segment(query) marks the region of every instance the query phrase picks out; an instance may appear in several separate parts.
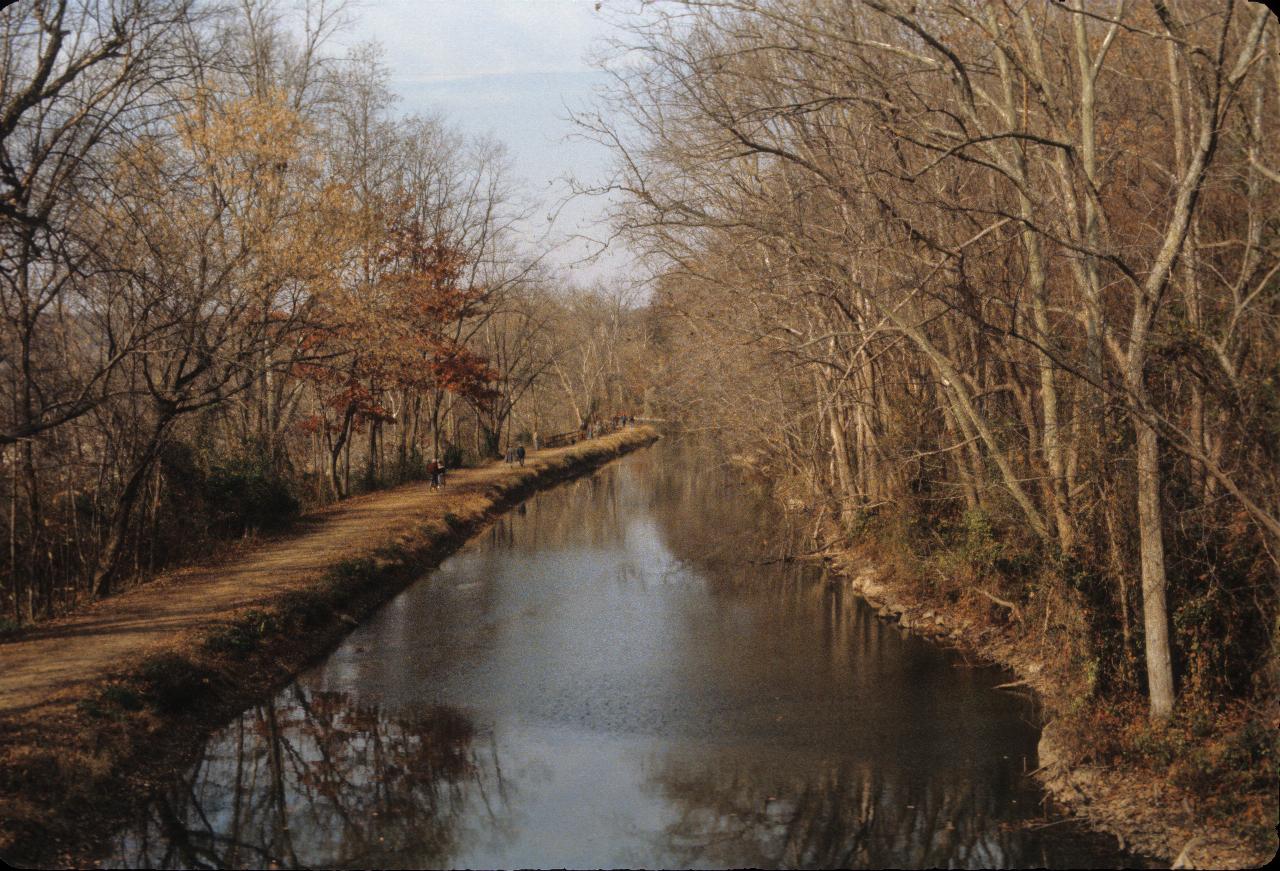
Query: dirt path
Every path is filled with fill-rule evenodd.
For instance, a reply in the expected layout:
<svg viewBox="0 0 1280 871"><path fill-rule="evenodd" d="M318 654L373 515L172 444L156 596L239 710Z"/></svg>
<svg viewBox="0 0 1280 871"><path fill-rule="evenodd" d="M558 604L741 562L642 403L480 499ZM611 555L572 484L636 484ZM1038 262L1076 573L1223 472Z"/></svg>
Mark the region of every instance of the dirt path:
<svg viewBox="0 0 1280 871"><path fill-rule="evenodd" d="M425 483L415 483L351 499L300 520L298 533L268 541L222 563L192 567L167 573L147 584L108 599L0 645L0 718L29 714L38 707L64 705L84 696L86 685L150 653L175 643L179 637L289 590L304 587L338 562L366 555L445 515L470 513L491 503L497 484L528 477L553 466L573 447L531 452L524 469L498 464L448 473L446 489L436 493ZM596 440L625 439L625 433Z"/></svg>

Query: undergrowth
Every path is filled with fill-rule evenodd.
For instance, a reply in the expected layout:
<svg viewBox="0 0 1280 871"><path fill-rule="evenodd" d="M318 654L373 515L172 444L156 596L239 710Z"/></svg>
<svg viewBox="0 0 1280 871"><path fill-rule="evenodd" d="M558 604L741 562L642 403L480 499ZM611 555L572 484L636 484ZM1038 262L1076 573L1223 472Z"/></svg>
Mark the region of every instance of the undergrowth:
<svg viewBox="0 0 1280 871"><path fill-rule="evenodd" d="M1262 838L1277 825L1276 785L1280 780L1280 758L1277 754L1277 734L1249 704L1238 700L1223 704L1185 699L1167 722L1149 720L1145 702L1141 697L1108 698L1062 718L1059 733L1065 750L1077 764L1088 763L1139 768L1166 775L1171 783L1194 796L1197 810L1216 820L1231 824L1243 838Z"/></svg>
<svg viewBox="0 0 1280 871"><path fill-rule="evenodd" d="M1045 700L1059 725L1065 752L1077 763L1094 763L1148 772L1185 791L1199 811L1250 838L1263 838L1276 826L1280 757L1277 749L1280 721L1268 684L1250 670L1251 660L1232 659L1249 627L1221 628L1231 582L1221 571L1204 589L1189 589L1184 576L1171 575L1171 628L1178 655L1179 698L1174 718L1162 724L1148 718L1142 663L1142 628L1136 580L1130 583L1127 602L1117 581L1084 555L1046 553L1024 531L979 512L934 517L918 512L908 517L890 512L860 519L853 533L858 549L882 569L882 579L923 603L946 608L948 615L1003 632L1043 666L1053 697ZM1131 609L1127 631L1121 608Z"/></svg>

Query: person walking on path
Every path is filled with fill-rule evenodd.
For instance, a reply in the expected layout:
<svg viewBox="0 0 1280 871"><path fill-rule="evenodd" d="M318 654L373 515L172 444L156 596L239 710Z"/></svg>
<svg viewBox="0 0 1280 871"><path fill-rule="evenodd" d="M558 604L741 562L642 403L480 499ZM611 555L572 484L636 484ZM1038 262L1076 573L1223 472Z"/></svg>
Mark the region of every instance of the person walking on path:
<svg viewBox="0 0 1280 871"><path fill-rule="evenodd" d="M432 458L427 467L431 483L432 490L439 490L441 483L441 465L437 458Z"/></svg>
<svg viewBox="0 0 1280 871"><path fill-rule="evenodd" d="M526 454L526 448L522 445L518 445L515 450L516 459L521 467L523 468Z"/></svg>

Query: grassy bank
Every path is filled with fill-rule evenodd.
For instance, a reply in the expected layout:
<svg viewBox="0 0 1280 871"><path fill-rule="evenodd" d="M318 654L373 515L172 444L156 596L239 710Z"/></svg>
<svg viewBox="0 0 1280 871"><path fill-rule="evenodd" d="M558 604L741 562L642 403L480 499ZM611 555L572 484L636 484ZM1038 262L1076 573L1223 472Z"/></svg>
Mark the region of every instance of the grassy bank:
<svg viewBox="0 0 1280 871"><path fill-rule="evenodd" d="M541 488L581 474L658 438L654 431L640 427L532 457L526 468L489 468L473 487L450 487L423 500L410 528L352 549L354 554L220 619L199 623L102 675L89 675L58 698L4 711L0 723L0 857L18 864L68 865L140 808L153 786L190 761L202 736L288 680L333 647L350 629L390 597L458 547L496 515ZM189 592L176 584L165 593L177 597ZM366 496L368 506L394 494Z"/></svg>
<svg viewBox="0 0 1280 871"><path fill-rule="evenodd" d="M1041 735L1039 777L1051 795L1097 829L1113 833L1127 848L1174 863L1175 867L1240 868L1265 866L1276 853L1277 795L1276 725L1267 720L1275 714L1241 699L1211 702L1188 691L1176 716L1166 725L1154 725L1147 719L1144 699L1108 692L1100 679L1096 653L1090 648L1078 591L1062 565L1018 559L1018 553L999 554L990 530L968 530L951 538L935 535L927 542L888 518L851 531L828 524L823 532L836 565L881 614L913 632L945 641L1013 670L1020 680L1009 689L1035 692L1042 701L1047 723Z"/></svg>

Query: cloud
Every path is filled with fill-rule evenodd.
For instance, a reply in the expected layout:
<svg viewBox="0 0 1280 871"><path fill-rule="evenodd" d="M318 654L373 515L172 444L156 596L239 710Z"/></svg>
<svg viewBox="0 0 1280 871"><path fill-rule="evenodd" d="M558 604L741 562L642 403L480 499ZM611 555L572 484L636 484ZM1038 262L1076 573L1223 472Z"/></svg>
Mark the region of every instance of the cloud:
<svg viewBox="0 0 1280 871"><path fill-rule="evenodd" d="M527 193L539 204L529 229L531 239L547 231L546 219L567 191L559 180L570 171L591 178L602 172L610 157L600 146L565 139L575 129L565 121L566 107L582 109L591 101L592 89L603 76L588 60L596 41L608 34L608 25L595 9L595 0L365 0L352 10L352 25L341 34L340 43L350 46L373 39L382 45L392 89L402 98L398 108L404 112L442 113L448 121L471 133L494 135L508 146L517 176L527 184ZM608 235L601 226L603 202L576 199L565 207L551 231L560 239L578 232L598 239ZM589 265L578 262L590 247L579 240L552 252L551 259L580 277L602 278L620 267L616 254Z"/></svg>
<svg viewBox="0 0 1280 871"><path fill-rule="evenodd" d="M488 75L588 71L587 55L594 41L607 31L591 0L367 0L354 12L354 25L345 37L352 43L373 37L386 48L386 63L400 75L422 80Z"/></svg>

